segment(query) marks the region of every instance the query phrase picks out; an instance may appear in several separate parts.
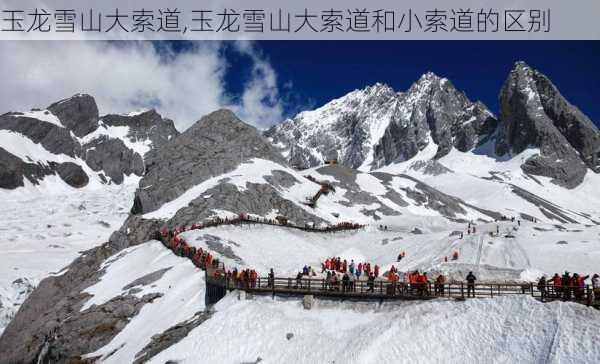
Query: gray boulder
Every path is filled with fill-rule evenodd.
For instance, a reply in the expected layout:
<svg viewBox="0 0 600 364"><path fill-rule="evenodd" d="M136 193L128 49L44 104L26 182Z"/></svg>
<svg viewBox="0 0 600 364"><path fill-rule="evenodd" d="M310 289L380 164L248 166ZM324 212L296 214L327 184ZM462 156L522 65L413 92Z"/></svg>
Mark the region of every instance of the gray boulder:
<svg viewBox="0 0 600 364"><path fill-rule="evenodd" d="M64 181L71 186L76 188L80 188L85 186L89 183L89 178L82 168L78 165L69 161L64 163L58 164L55 168L56 171L63 181Z"/></svg>
<svg viewBox="0 0 600 364"><path fill-rule="evenodd" d="M540 153L529 158L521 167L526 173L549 177L556 183L568 188L573 188L581 183L589 167L597 170L597 158L600 151L600 137L597 129L589 119L565 100L545 76L522 62L517 62L506 80L500 93L501 121L496 144L496 153L501 156L507 154L518 154L531 147L539 148Z"/></svg>

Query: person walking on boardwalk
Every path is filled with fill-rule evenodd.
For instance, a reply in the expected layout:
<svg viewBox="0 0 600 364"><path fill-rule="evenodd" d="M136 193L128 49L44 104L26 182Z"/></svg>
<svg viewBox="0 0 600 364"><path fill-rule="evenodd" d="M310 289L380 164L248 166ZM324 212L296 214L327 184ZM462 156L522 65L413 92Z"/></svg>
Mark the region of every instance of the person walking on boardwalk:
<svg viewBox="0 0 600 364"><path fill-rule="evenodd" d="M600 277L598 274L594 274L592 278L592 285L595 301L600 301Z"/></svg>
<svg viewBox="0 0 600 364"><path fill-rule="evenodd" d="M473 272L469 272L467 276L466 275L467 287L467 297L470 297L471 292L474 298L475 296L475 284L476 278Z"/></svg>
<svg viewBox="0 0 600 364"><path fill-rule="evenodd" d="M552 279L553 286L554 290L554 296L558 298L559 297L561 296L562 292L562 280L558 273L555 273Z"/></svg>
<svg viewBox="0 0 600 364"><path fill-rule="evenodd" d="M374 292L374 285L375 279L374 275L369 275L368 279L367 284L368 289L367 292Z"/></svg>
<svg viewBox="0 0 600 364"><path fill-rule="evenodd" d="M296 284L294 288L299 289L297 288L302 288L302 282L303 274L300 272L299 271L296 277Z"/></svg>
<svg viewBox="0 0 600 364"><path fill-rule="evenodd" d="M275 277L273 268L271 268L269 273L268 276L268 288L274 288L274 279Z"/></svg>
<svg viewBox="0 0 600 364"><path fill-rule="evenodd" d="M419 286L420 295L424 296L425 295L429 295L429 283L427 275L427 272L423 272L423 274L417 276L417 279Z"/></svg>
<svg viewBox="0 0 600 364"><path fill-rule="evenodd" d="M571 296L571 288L572 290L571 283L571 277L568 271L565 271L564 275L562 277L561 282L563 294L563 299L566 300L570 300Z"/></svg>
<svg viewBox="0 0 600 364"><path fill-rule="evenodd" d="M537 288L541 295L542 302L545 298L547 298L547 290L546 292L547 281L545 276L542 276L539 280L537 284Z"/></svg>
<svg viewBox="0 0 600 364"><path fill-rule="evenodd" d="M342 278L342 289L343 293L347 292L349 289L349 284L350 280L348 274L346 273L345 272Z"/></svg>
<svg viewBox="0 0 600 364"><path fill-rule="evenodd" d="M584 276L576 274L575 273L573 278L574 284L574 293L577 300L582 300L585 293L585 280L589 278L589 275Z"/></svg>
<svg viewBox="0 0 600 364"><path fill-rule="evenodd" d="M446 280L445 276L442 274L441 274L437 277L435 285L435 295L443 296L444 294L444 287Z"/></svg>

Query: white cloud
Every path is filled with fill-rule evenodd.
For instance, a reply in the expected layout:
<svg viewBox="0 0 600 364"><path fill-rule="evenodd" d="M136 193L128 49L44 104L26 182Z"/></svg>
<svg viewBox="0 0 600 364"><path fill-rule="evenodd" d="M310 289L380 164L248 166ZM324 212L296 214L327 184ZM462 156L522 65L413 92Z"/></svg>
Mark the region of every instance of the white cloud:
<svg viewBox="0 0 600 364"><path fill-rule="evenodd" d="M164 116L174 120L179 130L184 130L202 116L221 107L230 107L245 121L259 127L267 127L283 119L283 108L279 99L276 74L271 65L251 43L234 48L250 60L248 65L252 75L246 82L239 101L232 101L225 88L224 78L227 71L227 61L223 55L221 42L197 42L190 48L180 52L159 51L149 42L108 43L93 41L6 41L0 43L0 77L2 84L0 91L0 112L15 110L27 110L33 107L45 107L53 102L80 92L90 94L96 98L101 114L112 113L123 113L142 108L155 108Z"/></svg>

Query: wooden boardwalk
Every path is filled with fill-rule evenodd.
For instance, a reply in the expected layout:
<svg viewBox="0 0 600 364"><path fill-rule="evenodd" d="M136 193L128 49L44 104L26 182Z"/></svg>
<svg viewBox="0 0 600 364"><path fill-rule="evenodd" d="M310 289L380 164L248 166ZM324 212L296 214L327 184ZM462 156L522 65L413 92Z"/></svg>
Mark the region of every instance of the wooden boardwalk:
<svg viewBox="0 0 600 364"><path fill-rule="evenodd" d="M182 245L188 245L182 239L178 246L173 243L173 233L163 234L156 232L156 238L177 255L189 259L199 268L205 271L207 288L206 299L207 304L217 303L228 291L241 290L255 294L289 296L301 297L307 295L340 299L369 300L429 300L439 298L462 300L473 298L490 298L503 296L527 295L544 302L560 300L574 302L600 308L600 297L594 297L592 286L578 287L570 287L559 291L549 283L543 293L534 283L515 283L489 282L470 285L465 282L451 282L440 285L434 283L420 284L409 284L401 282L392 282L380 278L373 281L362 279L345 283L341 280L334 284L319 278L273 277L258 277L253 281L241 281L228 278L225 265L216 261L212 264L206 264L206 260L194 258L196 251L187 246L188 249L182 249ZM233 220L219 224L204 224L202 228L230 224L261 223L283 227L301 228L290 225L282 225L274 223L250 221L242 219L238 221ZM301 229L313 232L331 232L347 230L342 228L335 230L305 229ZM204 249L204 255L209 253Z"/></svg>
<svg viewBox="0 0 600 364"><path fill-rule="evenodd" d="M400 282L393 282L382 280L369 281L365 280L354 281L345 285L340 281L334 285L330 284L324 279L314 279L305 278L301 279L276 277L272 279L265 277L260 277L254 282L244 282L231 280L220 274L215 274L214 270L208 269L206 279L208 284L219 286L228 291L235 290L243 290L250 293L257 294L289 296L297 296L312 295L316 297L326 297L342 299L369 300L429 300L439 298L450 298L458 300L463 300L471 298L489 298L505 296L527 295L544 302L548 302L557 300L570 301L600 308L600 300L594 300L592 289L588 286L581 288L570 288L568 299L562 291L557 293L552 285L547 286L546 292L542 293L534 284L502 283L478 283L471 286L464 282L454 282L438 285L433 283L412 285Z"/></svg>

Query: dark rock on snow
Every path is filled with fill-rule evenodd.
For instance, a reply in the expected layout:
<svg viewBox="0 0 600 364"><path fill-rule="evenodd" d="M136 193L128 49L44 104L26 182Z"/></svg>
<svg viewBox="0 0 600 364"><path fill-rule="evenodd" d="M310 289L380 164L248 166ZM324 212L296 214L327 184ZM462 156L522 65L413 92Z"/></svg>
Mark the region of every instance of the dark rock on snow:
<svg viewBox="0 0 600 364"><path fill-rule="evenodd" d="M517 62L500 92L501 117L502 123L499 129L496 150L499 155L520 153L529 147L538 147L541 153L530 158L521 166L525 172L552 178L554 182L568 188L573 188L582 182L588 167L597 172L599 171L598 158L600 151L600 135L596 126L582 113L575 107L568 103L547 77L522 62Z"/></svg>
<svg viewBox="0 0 600 364"><path fill-rule="evenodd" d="M62 126L27 116L22 113L8 113L0 116L0 130L6 130L20 134L38 144L52 154L62 154L80 160L97 173L104 183L114 183L119 184L123 182L125 176L134 175L142 176L145 171L143 156L128 147L124 140L103 135L89 135L100 128L125 126L129 128L129 134L125 138L132 142L140 141L149 142L152 149L160 147L178 134L171 120L162 118L155 110L129 116L121 115L108 115L100 118L95 100L91 96L80 94L53 104L48 107L48 111L58 118ZM24 160L11 155L7 150L0 151L0 161L5 167L0 174L0 188L13 189L24 185L24 178L35 184L48 175L58 174L66 183L77 188L87 185L90 177L86 175L81 166L74 163L60 164L43 160L38 161Z"/></svg>

